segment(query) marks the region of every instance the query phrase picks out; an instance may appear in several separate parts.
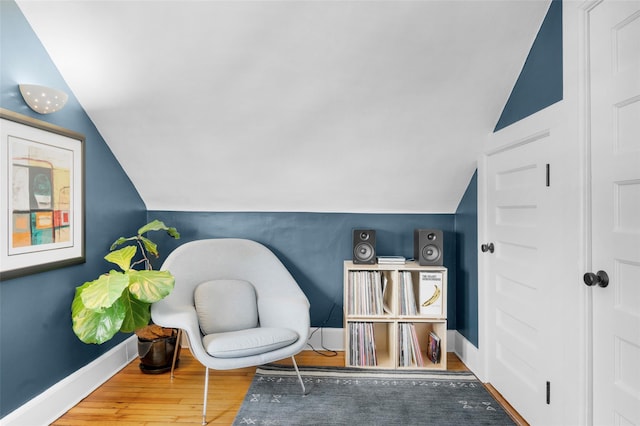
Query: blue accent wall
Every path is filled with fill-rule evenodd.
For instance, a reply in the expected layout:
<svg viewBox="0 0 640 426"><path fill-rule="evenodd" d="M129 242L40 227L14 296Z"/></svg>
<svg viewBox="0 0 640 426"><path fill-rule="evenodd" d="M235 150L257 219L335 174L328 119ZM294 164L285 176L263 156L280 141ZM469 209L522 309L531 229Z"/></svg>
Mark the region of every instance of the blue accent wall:
<svg viewBox="0 0 640 426"><path fill-rule="evenodd" d="M79 341L71 329L70 308L76 287L108 270L109 265L103 258L112 242L121 235L133 234L146 221L146 208L135 188L92 123L75 98L14 1L1 0L0 8L0 107L7 109L81 133L85 135L86 173L86 263L0 282L0 417L4 416L51 386L103 354L126 337L122 335L103 345L87 345ZM62 89L71 95L65 110L49 115L40 115L30 110L23 101L17 86L20 83L40 84Z"/></svg>
<svg viewBox="0 0 640 426"><path fill-rule="evenodd" d="M456 304L455 308L457 331L465 337L469 342L478 347L478 245L477 206L478 202L477 193L477 170L473 175L456 211L455 217L456 253Z"/></svg>
<svg viewBox="0 0 640 426"><path fill-rule="evenodd" d="M529 54L496 126L494 132L502 129L563 99L562 26L562 0L553 0L532 46Z"/></svg>
<svg viewBox="0 0 640 426"><path fill-rule="evenodd" d="M177 246L196 239L232 237L256 240L270 248L287 267L310 300L312 328L320 326L338 328L343 326L342 310L343 288L343 261L352 259L352 229L376 229L376 254L381 255L402 255L408 258L413 258L413 230L419 228L433 228L442 229L444 233L444 265L449 268L448 309L451 319L448 325L450 329L455 329L456 285L456 240L453 214L360 214L338 213L216 213L149 211L149 220L160 219L168 225L177 227L181 234L181 240L174 240L167 236L160 235L157 239L161 253L158 264Z"/></svg>

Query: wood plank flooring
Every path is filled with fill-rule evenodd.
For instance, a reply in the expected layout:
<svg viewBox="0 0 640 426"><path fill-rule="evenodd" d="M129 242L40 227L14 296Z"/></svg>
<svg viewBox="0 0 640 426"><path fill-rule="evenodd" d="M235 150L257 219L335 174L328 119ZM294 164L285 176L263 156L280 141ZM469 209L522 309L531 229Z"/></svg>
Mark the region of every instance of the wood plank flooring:
<svg viewBox="0 0 640 426"><path fill-rule="evenodd" d="M59 426L84 426L88 424L128 426L155 426L181 424L201 424L204 380L204 367L194 359L188 349L182 349L180 356L180 364L172 380L169 373L155 375L142 373L138 366L138 360L134 361L97 389L86 398L52 424ZM253 378L255 367L223 371L210 370L210 375L207 419L208 425L231 425ZM304 351L295 357L299 366L344 366L344 352L339 352L334 356L327 352ZM488 388L519 425L527 424L490 385ZM448 353L447 363L449 370L460 371L468 371L465 365L452 353ZM283 360L282 364L291 365L291 360Z"/></svg>

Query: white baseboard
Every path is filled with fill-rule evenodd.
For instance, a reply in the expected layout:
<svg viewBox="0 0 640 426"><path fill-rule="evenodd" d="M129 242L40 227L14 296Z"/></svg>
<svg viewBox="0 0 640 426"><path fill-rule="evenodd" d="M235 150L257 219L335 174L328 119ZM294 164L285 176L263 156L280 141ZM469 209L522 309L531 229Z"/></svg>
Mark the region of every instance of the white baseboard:
<svg viewBox="0 0 640 426"><path fill-rule="evenodd" d="M486 382L483 365L481 359L479 349L470 342L461 334L456 330L449 330L448 339L449 337L449 341L454 343L450 344L448 350L455 352L460 359L482 382Z"/></svg>
<svg viewBox="0 0 640 426"><path fill-rule="evenodd" d="M457 330L447 330L447 352L455 352L455 345L451 342L455 342Z"/></svg>
<svg viewBox="0 0 640 426"><path fill-rule="evenodd" d="M336 351L344 351L344 328L312 328L308 343L311 346L307 346L306 350L311 350L312 348L316 350L324 350L326 349Z"/></svg>
<svg viewBox="0 0 640 426"><path fill-rule="evenodd" d="M1 426L18 426L50 424L78 403L132 361L138 356L137 337L133 335L98 358L65 378L4 417L0 421Z"/></svg>

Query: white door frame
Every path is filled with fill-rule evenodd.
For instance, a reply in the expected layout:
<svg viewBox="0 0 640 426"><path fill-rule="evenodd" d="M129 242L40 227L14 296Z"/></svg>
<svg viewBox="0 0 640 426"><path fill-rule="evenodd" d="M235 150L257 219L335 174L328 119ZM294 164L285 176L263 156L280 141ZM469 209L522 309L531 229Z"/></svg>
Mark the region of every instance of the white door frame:
<svg viewBox="0 0 640 426"><path fill-rule="evenodd" d="M569 117L571 129L578 141L580 202L579 219L581 231L578 238L578 262L582 273L591 270L591 247L592 235L591 218L592 214L591 193L591 165L588 73L589 69L588 57L589 43L588 25L589 11L603 0L589 0L585 1L563 1L563 31L564 93L571 106L570 110L576 112ZM582 327L579 332L580 368L582 372L582 380L578 387L580 423L589 426L593 425L593 306L592 291L580 281L577 285L582 285L581 297L579 303Z"/></svg>

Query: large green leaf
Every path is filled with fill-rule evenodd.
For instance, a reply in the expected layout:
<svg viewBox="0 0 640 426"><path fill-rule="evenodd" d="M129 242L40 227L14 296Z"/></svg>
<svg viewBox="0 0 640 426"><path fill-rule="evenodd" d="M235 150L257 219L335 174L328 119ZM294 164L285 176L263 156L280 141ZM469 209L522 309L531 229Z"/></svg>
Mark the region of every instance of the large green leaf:
<svg viewBox="0 0 640 426"><path fill-rule="evenodd" d="M75 296L72 305L72 327L74 332L82 342L100 344L109 340L120 330L122 323L125 318L125 305L116 301L110 308L106 308L95 310L87 308L83 303L82 298L82 294L88 287L82 286L77 288Z"/></svg>
<svg viewBox="0 0 640 426"><path fill-rule="evenodd" d="M126 246L121 249L108 253L104 258L108 261L116 264L125 272L129 270L131 266L131 260L135 255L137 251L137 246Z"/></svg>
<svg viewBox="0 0 640 426"><path fill-rule="evenodd" d="M150 314L150 304L139 300L132 296L129 291L125 291L122 296L121 301L126 307L126 315L121 326L121 332L132 332L145 326L148 325L151 319Z"/></svg>
<svg viewBox="0 0 640 426"><path fill-rule="evenodd" d="M129 290L138 300L148 303L155 303L170 294L174 287L175 279L172 274L168 271L143 270L139 271L135 270L129 270L130 281Z"/></svg>
<svg viewBox="0 0 640 426"><path fill-rule="evenodd" d="M110 247L110 251L113 251L117 246L129 241L134 241L138 238L135 236L133 237L126 238L124 237L119 237Z"/></svg>
<svg viewBox="0 0 640 426"><path fill-rule="evenodd" d="M180 235L176 228L167 226L161 221L156 219L150 222L142 227L137 231L139 236L147 232L152 231L158 231L163 230L167 232L170 236L176 239L180 238Z"/></svg>
<svg viewBox="0 0 640 426"><path fill-rule="evenodd" d="M77 312L85 308L84 304L83 304L81 295L83 290L89 286L93 284L93 282L85 282L82 286L76 287L76 289L72 303L71 309L72 311L72 316L76 315L76 311Z"/></svg>
<svg viewBox="0 0 640 426"><path fill-rule="evenodd" d="M142 242L146 251L156 257L160 256L157 248L157 244L147 238L143 236L139 236L140 241Z"/></svg>
<svg viewBox="0 0 640 426"><path fill-rule="evenodd" d="M108 274L104 274L94 281L86 283L82 286L81 296L83 305L89 309L96 310L102 308L108 308L117 301L129 284L129 276L124 273L111 270Z"/></svg>

